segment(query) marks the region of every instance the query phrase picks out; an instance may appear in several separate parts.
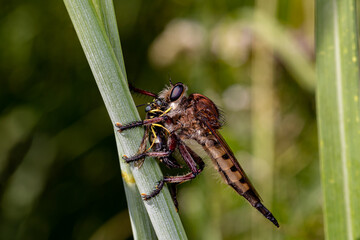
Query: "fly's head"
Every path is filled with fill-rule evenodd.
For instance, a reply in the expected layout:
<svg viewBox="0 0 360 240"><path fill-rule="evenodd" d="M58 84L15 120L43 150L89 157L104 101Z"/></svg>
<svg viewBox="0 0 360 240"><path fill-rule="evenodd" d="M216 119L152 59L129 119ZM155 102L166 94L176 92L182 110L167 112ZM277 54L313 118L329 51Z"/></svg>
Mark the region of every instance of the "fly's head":
<svg viewBox="0 0 360 240"><path fill-rule="evenodd" d="M184 102L187 98L186 91L187 93L187 86L180 82L174 85L172 84L168 87L163 90L159 95L159 98L162 98L168 105L171 109L172 111L176 110L180 107L181 107Z"/></svg>
<svg viewBox="0 0 360 240"><path fill-rule="evenodd" d="M167 113L170 117L180 113L184 108L184 103L186 102L187 96L186 97L187 88L185 85L179 82L174 85L172 84L160 92L159 96L146 106L145 111L147 114L147 118L152 118L161 116Z"/></svg>

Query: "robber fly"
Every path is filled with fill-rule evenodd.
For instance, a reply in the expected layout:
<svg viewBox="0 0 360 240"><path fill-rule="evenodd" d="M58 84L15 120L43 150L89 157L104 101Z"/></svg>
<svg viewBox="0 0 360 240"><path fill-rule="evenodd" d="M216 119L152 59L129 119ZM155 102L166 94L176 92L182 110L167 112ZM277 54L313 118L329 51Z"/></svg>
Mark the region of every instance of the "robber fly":
<svg viewBox="0 0 360 240"><path fill-rule="evenodd" d="M174 85L170 81L170 86L161 91L158 95L147 91L138 89L130 86L131 90L155 98L152 102L148 104L145 110L147 112L145 120L133 122L125 125L116 123L119 132L136 127L145 126L145 133L138 152L135 156L127 157L123 157L128 163L136 161L143 161L145 157L156 157L169 168L178 168L181 166L172 155L177 148L190 172L186 174L177 176L166 176L159 181L154 191L147 195L143 193L143 199L148 200L158 195L165 183L169 184L170 190L176 207L177 206L176 195L176 184L182 183L195 178L203 169L205 165L202 159L190 148L184 142L190 139L195 141L200 144L212 160L216 169L221 175L225 181L230 186L276 226L279 227L278 222L272 214L261 202L259 195L251 183L229 147L218 131L221 126L219 110L213 102L208 98L200 94L195 93L188 96L186 95L187 87L183 84L179 82ZM146 150L147 139L150 138L151 146Z"/></svg>

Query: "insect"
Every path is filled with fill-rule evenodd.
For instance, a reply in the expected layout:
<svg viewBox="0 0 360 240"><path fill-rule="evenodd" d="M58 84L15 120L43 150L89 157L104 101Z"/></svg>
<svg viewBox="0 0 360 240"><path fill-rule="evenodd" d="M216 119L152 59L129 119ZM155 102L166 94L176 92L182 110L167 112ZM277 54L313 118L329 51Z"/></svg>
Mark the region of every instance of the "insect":
<svg viewBox="0 0 360 240"><path fill-rule="evenodd" d="M187 86L181 83L172 84L170 81L170 86L167 87L157 95L153 93L130 86L133 91L155 98L154 100L146 106L146 120L133 122L123 125L119 123L115 124L119 132L121 132L131 128L145 126L145 133L138 152L135 156L128 157L124 156L125 161L129 163L134 161L142 163L146 157L156 157L169 168L178 168L181 166L172 155L177 148L190 172L184 175L172 176L166 176L159 181L154 191L147 195L143 193L143 199L148 200L158 195L166 182L169 186L175 205L177 208L176 191L176 185L193 179L203 170L205 165L202 159L189 147L184 142L190 139L195 141L202 146L205 151L210 157L215 167L227 184L231 186L236 192L242 196L254 207L277 227L279 227L278 222L272 214L261 202L259 195L251 183L229 147L218 131L221 126L219 110L211 100L203 95L196 93L187 96ZM146 150L147 139L150 138L151 146Z"/></svg>

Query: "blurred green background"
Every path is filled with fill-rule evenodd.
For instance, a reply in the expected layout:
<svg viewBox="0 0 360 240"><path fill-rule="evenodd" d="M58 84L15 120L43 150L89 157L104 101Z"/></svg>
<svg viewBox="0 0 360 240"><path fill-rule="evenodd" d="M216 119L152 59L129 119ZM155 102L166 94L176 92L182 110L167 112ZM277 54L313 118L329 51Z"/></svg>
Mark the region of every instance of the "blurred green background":
<svg viewBox="0 0 360 240"><path fill-rule="evenodd" d="M314 78L314 1L288 0L254 1L250 0L204 1L175 0L169 1L120 1L114 1L128 79L137 87L154 92L160 91L171 77L173 82L180 81L188 85L190 93L197 92L209 96L222 110L226 118L222 133L262 197L265 205L274 213L282 228L277 229L231 189L222 182L208 160L206 170L194 180L179 187L180 214L189 239L323 239L323 227L315 113ZM113 128L70 20L62 1L43 1L35 0L2 2L0 10L0 80L0 239L132 239L131 230L113 133ZM150 102L150 98L135 96L135 103L140 104ZM144 118L144 107L140 107L139 111Z"/></svg>

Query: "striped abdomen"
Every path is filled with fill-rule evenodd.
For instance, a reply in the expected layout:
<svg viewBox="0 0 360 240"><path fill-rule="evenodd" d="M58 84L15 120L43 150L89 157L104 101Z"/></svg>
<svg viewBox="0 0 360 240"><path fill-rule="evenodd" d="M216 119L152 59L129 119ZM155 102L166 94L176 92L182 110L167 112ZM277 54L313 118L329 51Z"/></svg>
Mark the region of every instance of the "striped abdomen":
<svg viewBox="0 0 360 240"><path fill-rule="evenodd" d="M248 179L245 173L235 158L233 154L225 142L221 142L222 140L221 136L208 135L205 140L203 137L202 145L204 149L208 154L211 158L213 162L215 167L221 175L227 184L231 186L234 190L242 196L254 207L260 212L275 225L279 228L279 225L277 221L270 211L262 204L260 199L256 191Z"/></svg>
<svg viewBox="0 0 360 240"><path fill-rule="evenodd" d="M221 175L227 184L234 188L240 195L244 195L247 191L251 189L251 184L249 184L246 177L242 171L236 167L233 161L232 157L215 137L208 136L203 145L204 150L206 151L211 158L213 162L215 167ZM255 201L259 201L258 197L257 199L252 200Z"/></svg>

